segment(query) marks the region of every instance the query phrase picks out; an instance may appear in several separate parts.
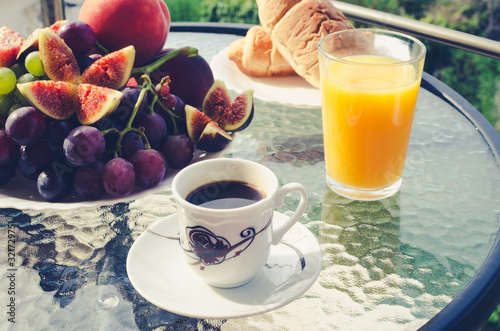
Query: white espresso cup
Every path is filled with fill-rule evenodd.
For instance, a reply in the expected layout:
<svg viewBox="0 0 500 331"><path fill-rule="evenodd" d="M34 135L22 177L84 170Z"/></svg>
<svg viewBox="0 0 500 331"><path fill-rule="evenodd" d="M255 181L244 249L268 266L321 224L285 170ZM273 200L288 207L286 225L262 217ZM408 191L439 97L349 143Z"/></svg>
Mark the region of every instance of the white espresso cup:
<svg viewBox="0 0 500 331"><path fill-rule="evenodd" d="M271 244L277 245L288 230L297 222L304 212L308 199L306 190L300 183L290 183L280 187L276 175L268 168L256 162L241 159L219 158L195 163L181 170L173 179L172 190L177 203L180 241L187 262L195 273L207 283L217 287L227 288L240 286L250 281L262 270L270 254ZM295 191L300 194L300 202L291 217L283 224L276 228L273 223L274 209L282 207L285 196ZM251 187L250 192L257 189L262 195L259 200L246 201L242 207L239 200L227 200L246 192L237 185L247 185ZM221 206L205 205L206 200L210 203L221 201L230 201L229 206ZM197 198L189 201L193 192L198 192ZM225 199L213 200L225 193ZM234 182L236 188L231 188Z"/></svg>

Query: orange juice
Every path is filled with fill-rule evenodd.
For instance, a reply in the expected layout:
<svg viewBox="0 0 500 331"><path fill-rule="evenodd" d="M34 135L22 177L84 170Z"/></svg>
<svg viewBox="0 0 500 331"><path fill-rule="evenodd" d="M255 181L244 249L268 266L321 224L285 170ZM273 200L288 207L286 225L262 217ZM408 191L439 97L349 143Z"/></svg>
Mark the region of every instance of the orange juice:
<svg viewBox="0 0 500 331"><path fill-rule="evenodd" d="M347 61L332 61L322 73L321 79L323 126L326 170L329 177L339 183L349 187L371 190L390 186L401 178L404 166L416 102L420 84L421 76L411 64L393 64L397 60L381 56L362 55L343 58Z"/></svg>

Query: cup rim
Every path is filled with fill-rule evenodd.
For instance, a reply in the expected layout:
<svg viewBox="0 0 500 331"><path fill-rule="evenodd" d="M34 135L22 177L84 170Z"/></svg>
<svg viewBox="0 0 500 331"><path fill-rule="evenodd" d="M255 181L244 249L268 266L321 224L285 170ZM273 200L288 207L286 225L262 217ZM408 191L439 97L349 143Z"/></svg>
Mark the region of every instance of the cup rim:
<svg viewBox="0 0 500 331"><path fill-rule="evenodd" d="M179 171L174 177L171 188L175 201L184 207L187 207L200 212L210 212L220 214L233 213L236 211L244 211L248 209L256 208L262 204L268 203L273 197L277 189L279 188L277 176L271 169L257 162L239 158L218 158L216 159L204 160L193 163ZM204 207L190 203L183 197L179 193L176 188L179 183L181 177L195 166L200 167L209 163L223 163L226 162L230 162L250 164L260 168L272 176L274 190L271 192L266 192L266 197L251 204L245 206L232 208L220 209L210 208Z"/></svg>
<svg viewBox="0 0 500 331"><path fill-rule="evenodd" d="M360 28L358 29L347 29L339 31L334 32L322 37L318 43L318 49L321 54L327 58L331 60L340 62L348 64L356 65L386 67L401 66L403 65L421 61L425 57L427 50L425 44L418 39L410 35L396 31L380 29L368 28ZM374 32L377 34L382 34L403 37L412 41L419 45L421 50L419 54L415 58L408 60L403 60L395 62L388 64L377 64L363 63L347 60L343 58L333 55L324 50L322 46L323 42L328 38L330 38L335 35L350 33L357 33L360 32Z"/></svg>

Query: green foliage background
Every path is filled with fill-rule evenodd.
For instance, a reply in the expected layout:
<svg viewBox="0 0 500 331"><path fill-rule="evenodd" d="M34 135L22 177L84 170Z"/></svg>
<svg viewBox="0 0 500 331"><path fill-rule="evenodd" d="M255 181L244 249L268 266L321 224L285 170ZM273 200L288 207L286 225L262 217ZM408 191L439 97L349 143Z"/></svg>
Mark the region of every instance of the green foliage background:
<svg viewBox="0 0 500 331"><path fill-rule="evenodd" d="M495 59L452 48L448 46L423 40L428 49L425 70L450 86L475 106L496 128L500 133L500 60ZM347 0L346 2L381 11L411 18L480 36L486 37L486 32L491 14L488 2L493 3L497 0ZM172 21L176 22L225 22L259 24L257 6L255 0L165 0L171 13ZM353 23L358 28L361 24Z"/></svg>
<svg viewBox="0 0 500 331"><path fill-rule="evenodd" d="M480 111L500 133L500 60L460 50L434 42L424 40L428 51L424 70L433 75L451 87L464 97ZM496 0L346 0L346 2L377 10L410 18L480 36L500 39L500 1ZM173 22L225 22L259 24L257 6L255 0L165 0L169 8ZM500 330L500 304L490 318L489 322L482 331ZM355 27L362 27L354 22ZM487 34L492 33L493 37Z"/></svg>

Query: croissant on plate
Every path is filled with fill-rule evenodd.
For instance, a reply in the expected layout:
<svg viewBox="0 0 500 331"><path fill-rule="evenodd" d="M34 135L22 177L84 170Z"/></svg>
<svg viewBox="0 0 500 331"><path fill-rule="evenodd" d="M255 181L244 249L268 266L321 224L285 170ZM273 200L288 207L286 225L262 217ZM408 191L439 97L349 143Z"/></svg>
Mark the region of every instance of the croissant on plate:
<svg viewBox="0 0 500 331"><path fill-rule="evenodd" d="M288 75L294 72L302 77L312 85L319 88L319 74L318 51L317 45L322 37L337 31L354 28L341 11L336 8L329 0L256 0L259 12L259 19L262 27L250 29L244 40L239 40L232 44L229 50L229 56L244 73L255 76L273 76Z"/></svg>
<svg viewBox="0 0 500 331"><path fill-rule="evenodd" d="M336 8L329 0L304 0L300 1L292 0L287 1L265 0L257 0L259 11L259 16L262 26L267 27L266 31L270 36L273 43L288 63L294 68L295 72L304 78L312 85L318 88L320 84L318 56L318 44L321 38L333 32L354 28L341 11Z"/></svg>
<svg viewBox="0 0 500 331"><path fill-rule="evenodd" d="M230 60L234 61L240 70L247 75L262 77L283 76L296 75L294 70L283 57L272 42L270 36L267 34L262 26L254 26L248 30L245 37L237 40L230 45L228 49L228 55Z"/></svg>

